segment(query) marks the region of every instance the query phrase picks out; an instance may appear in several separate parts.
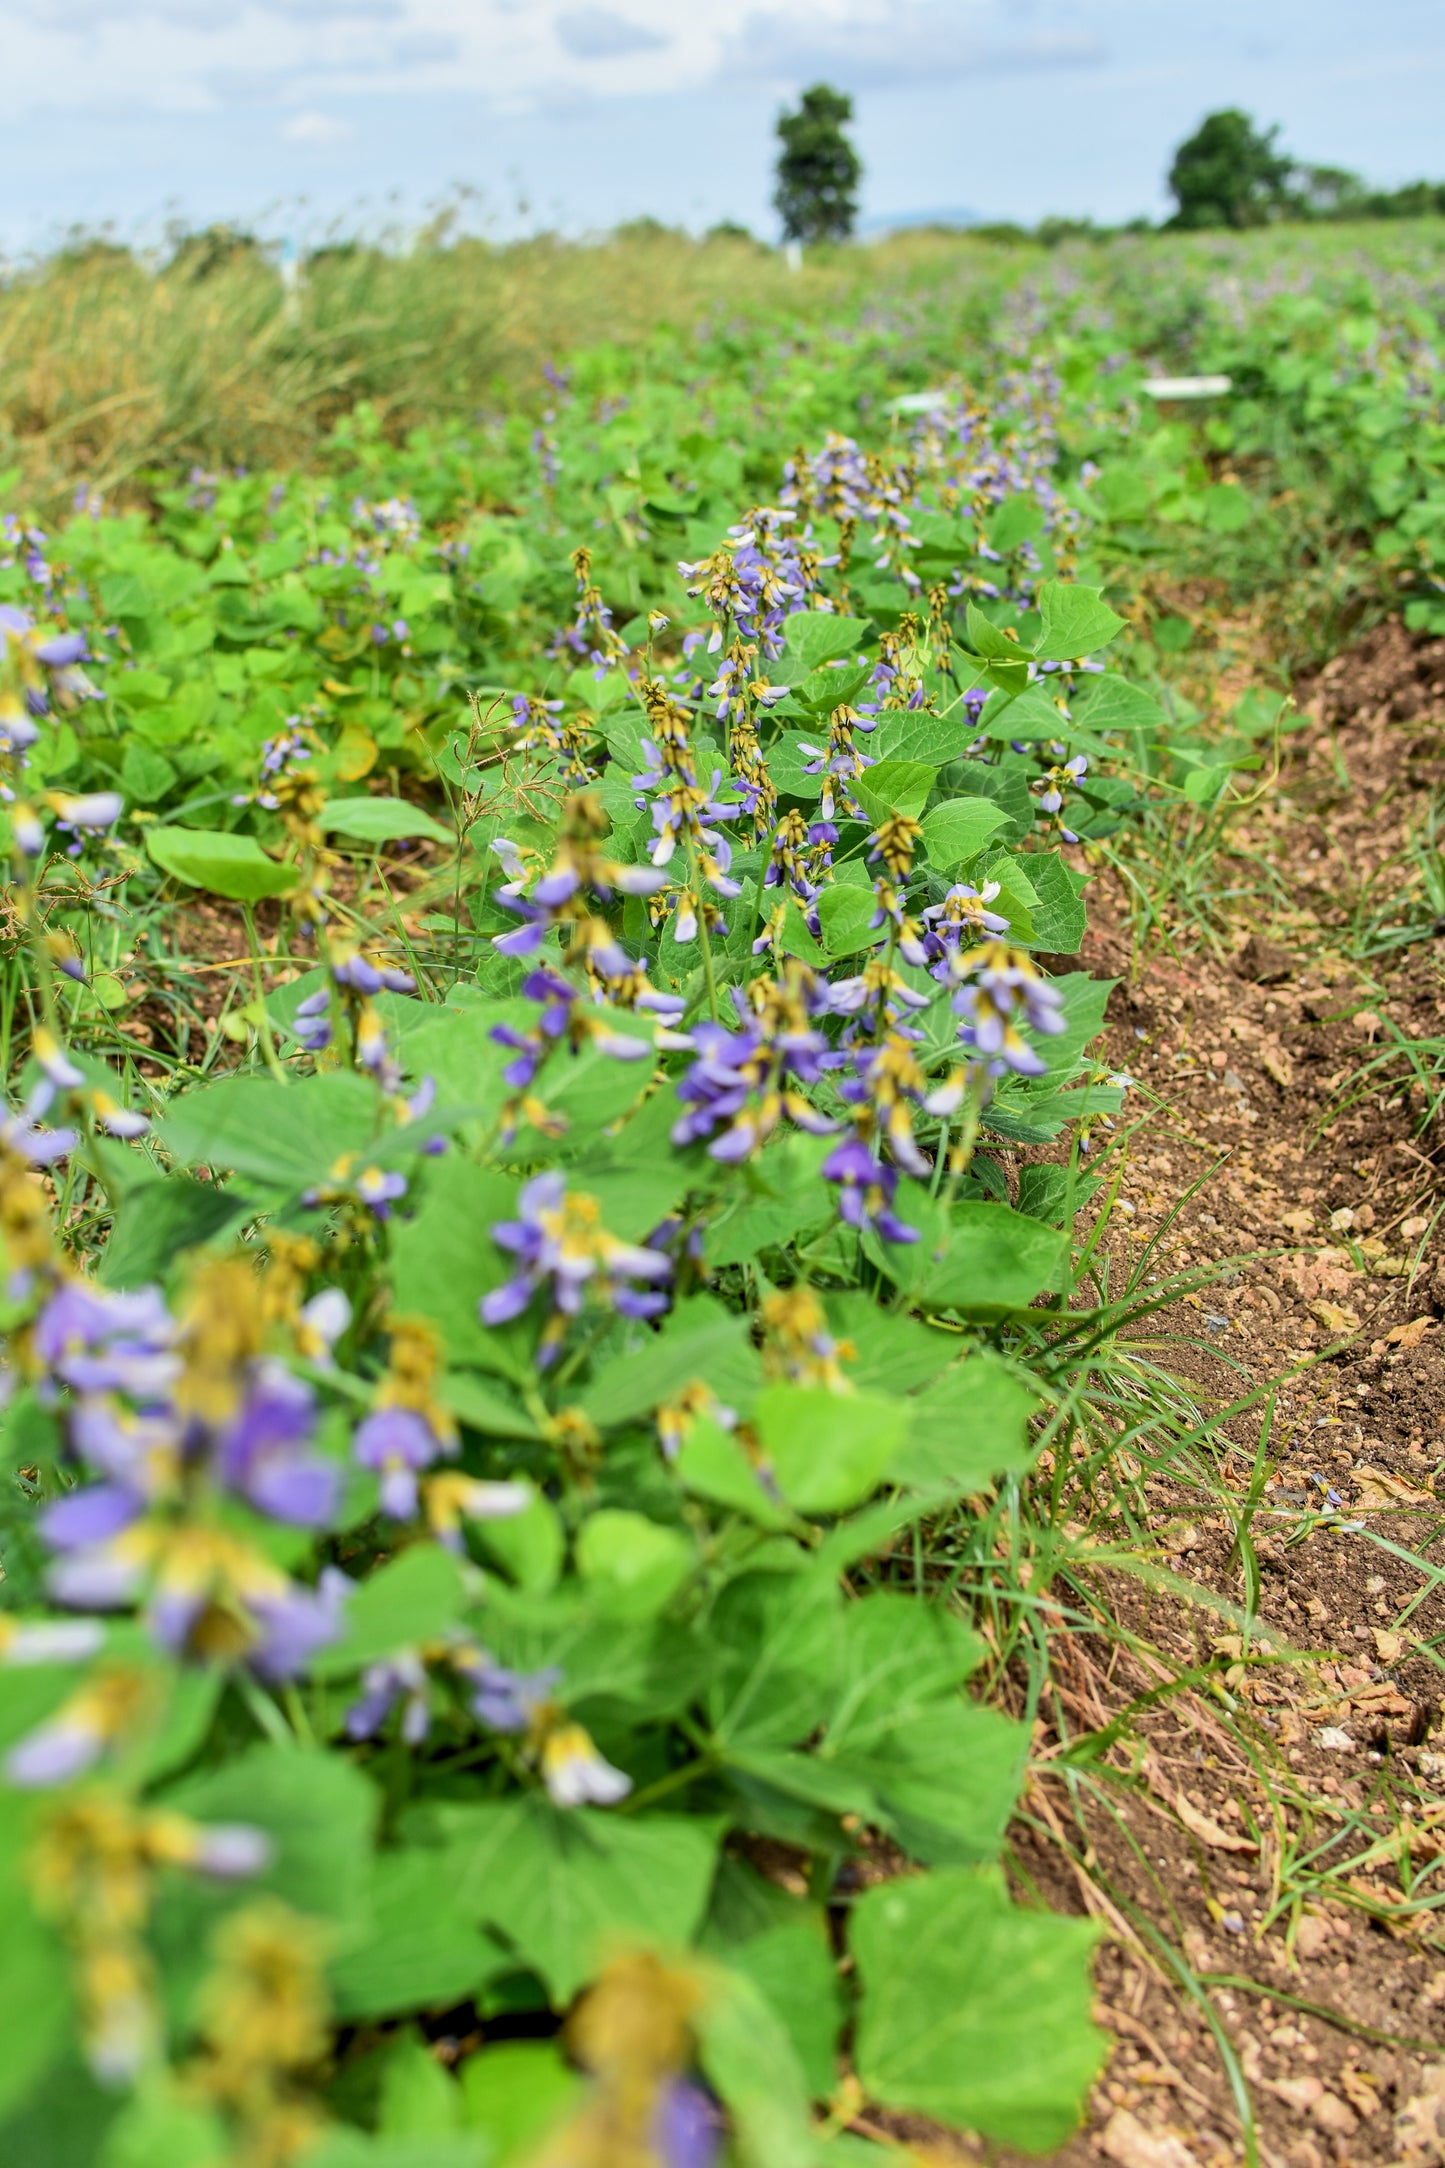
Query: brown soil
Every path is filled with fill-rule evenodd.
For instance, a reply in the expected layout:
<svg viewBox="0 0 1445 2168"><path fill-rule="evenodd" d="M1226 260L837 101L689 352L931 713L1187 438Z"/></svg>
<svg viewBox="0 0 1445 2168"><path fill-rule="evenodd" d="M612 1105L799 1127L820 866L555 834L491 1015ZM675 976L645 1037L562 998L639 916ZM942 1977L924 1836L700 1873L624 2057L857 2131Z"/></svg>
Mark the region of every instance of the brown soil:
<svg viewBox="0 0 1445 2168"><path fill-rule="evenodd" d="M1296 691L1311 724L1290 740L1283 777L1235 833L1218 891L1240 887L1253 859L1273 869L1278 900L1265 927L1257 901L1213 957L1206 937L1147 958L1130 981L1125 891L1100 879L1091 891L1090 967L1122 978L1111 1003L1111 1055L1140 1080L1134 1103L1152 1110L1133 1135L1109 1240L1117 1266L1160 1235L1150 1274L1209 1268L1211 1279L1164 1318L1157 1358L1214 1409L1278 1380L1251 1528L1261 1578L1256 1636L1240 1639L1247 1589L1230 1516L1197 1487L1164 1473L1146 1482L1166 1589L1111 1574L1097 1580L1100 1602L1138 1638L1131 1654L1114 1633L1060 1635L1058 1727L1041 1725L1029 1820L1016 1831L1018 1866L1056 1905L1095 1912L1109 1933L1099 1963L1100 2018L1117 2041L1084 2131L1055 2157L1062 2167L1207 2168L1245 2158L1240 2119L1208 2021L1150 1937L1151 1925L1199 1975L1231 1975L1245 1985L1207 1989L1251 2095L1264 2168L1445 2160L1445 1939L1433 1910L1445 1840L1445 1741L1436 1736L1443 1671L1429 1643L1445 1626L1435 1585L1445 1494L1445 1243L1445 1132L1429 1124L1425 1091L1387 1075L1341 1110L1352 1073L1390 1034L1445 1037L1445 974L1417 891L1421 940L1351 961L1351 934L1371 913L1404 924L1408 850L1445 775L1445 643L1420 644L1390 625ZM1096 1791L1050 1772L1063 1746L1192 1665L1193 1685L1158 1698L1105 1755ZM1209 1451L1233 1501L1248 1498L1267 1406L1260 1400L1216 1431ZM1161 1235L1181 1193L1204 1184Z"/></svg>

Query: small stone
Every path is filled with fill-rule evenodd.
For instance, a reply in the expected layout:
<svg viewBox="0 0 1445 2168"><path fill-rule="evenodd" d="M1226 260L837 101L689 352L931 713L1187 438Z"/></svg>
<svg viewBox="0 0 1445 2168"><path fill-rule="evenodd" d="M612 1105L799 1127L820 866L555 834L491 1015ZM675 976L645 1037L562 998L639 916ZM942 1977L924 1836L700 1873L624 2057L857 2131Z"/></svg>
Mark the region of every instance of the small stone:
<svg viewBox="0 0 1445 2168"><path fill-rule="evenodd" d="M1223 1076L1222 1081L1223 1087L1232 1093L1242 1095L1246 1093L1247 1088L1242 1078L1232 1069L1226 1069Z"/></svg>
<svg viewBox="0 0 1445 2168"><path fill-rule="evenodd" d="M1298 2078L1267 2081L1269 2091L1297 2113L1302 2114L1309 2112L1324 2094L1323 2083L1312 2075Z"/></svg>
<svg viewBox="0 0 1445 2168"><path fill-rule="evenodd" d="M1319 1915L1306 1913L1301 1917L1295 1938L1294 1947L1297 1955L1308 1961L1313 1961L1325 1953L1330 1941L1330 1927L1327 1919Z"/></svg>
<svg viewBox="0 0 1445 2168"><path fill-rule="evenodd" d="M1240 977L1257 984L1273 984L1288 978L1294 969L1294 959L1289 950L1278 943L1256 933L1251 935L1234 961L1234 968Z"/></svg>
<svg viewBox="0 0 1445 2168"><path fill-rule="evenodd" d="M1294 1080L1293 1061L1283 1048L1265 1048L1261 1054L1261 1065L1273 1081L1283 1089L1290 1089Z"/></svg>
<svg viewBox="0 0 1445 2168"><path fill-rule="evenodd" d="M1351 1752L1355 1750L1355 1742L1350 1734L1340 1727L1324 1727L1316 1735L1316 1744L1323 1749L1332 1751Z"/></svg>
<svg viewBox="0 0 1445 2168"><path fill-rule="evenodd" d="M1309 1233L1315 1225L1314 1214L1307 1209L1300 1209L1281 1215L1280 1223L1287 1231L1302 1236Z"/></svg>
<svg viewBox="0 0 1445 2168"><path fill-rule="evenodd" d="M1406 1219L1401 1223L1400 1232L1402 1238L1408 1241L1416 1240L1427 1232L1430 1225L1429 1219L1421 1216L1413 1216Z"/></svg>
<svg viewBox="0 0 1445 2168"><path fill-rule="evenodd" d="M1173 2132L1151 2131L1127 2109L1118 2107L1096 2141L1099 2150L1119 2168L1198 2168L1197 2158Z"/></svg>
<svg viewBox="0 0 1445 2168"><path fill-rule="evenodd" d="M1332 2135L1343 2137L1353 2134L1358 2127L1358 2117L1345 2101L1326 2090L1310 2109L1311 2118L1317 2126Z"/></svg>

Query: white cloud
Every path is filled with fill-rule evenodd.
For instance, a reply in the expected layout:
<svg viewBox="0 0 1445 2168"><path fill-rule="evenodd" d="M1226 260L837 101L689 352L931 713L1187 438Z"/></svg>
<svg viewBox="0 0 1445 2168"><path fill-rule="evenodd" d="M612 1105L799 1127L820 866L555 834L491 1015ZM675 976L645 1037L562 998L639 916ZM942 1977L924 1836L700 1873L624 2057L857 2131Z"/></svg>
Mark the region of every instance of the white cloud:
<svg viewBox="0 0 1445 2168"><path fill-rule="evenodd" d="M331 148L350 140L355 131L349 122L319 111L307 110L292 115L281 128L282 140L293 145L319 149Z"/></svg>
<svg viewBox="0 0 1445 2168"><path fill-rule="evenodd" d="M841 6L822 0L811 6L792 4L766 6L745 16L729 39L723 66L732 77L755 82L761 78L790 83L822 77L856 90L975 74L1048 70L1099 64L1109 56L1103 38L1066 19L1032 26L1019 22L1024 8L992 5L986 0L844 0Z"/></svg>
<svg viewBox="0 0 1445 2168"><path fill-rule="evenodd" d="M554 25L558 42L569 55L582 60L612 59L661 49L670 42L664 32L637 23L605 7L588 7L558 15Z"/></svg>

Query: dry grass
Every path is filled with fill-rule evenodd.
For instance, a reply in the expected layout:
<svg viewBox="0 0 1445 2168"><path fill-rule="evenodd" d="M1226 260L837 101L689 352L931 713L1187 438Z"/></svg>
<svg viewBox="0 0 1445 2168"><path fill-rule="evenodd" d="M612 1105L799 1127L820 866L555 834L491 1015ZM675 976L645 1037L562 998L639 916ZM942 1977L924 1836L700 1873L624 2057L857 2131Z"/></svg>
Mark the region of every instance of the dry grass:
<svg viewBox="0 0 1445 2168"><path fill-rule="evenodd" d="M421 422L474 421L478 409L537 392L543 362L603 341L625 348L732 319L745 323L785 312L802 323L856 308L861 297L908 309L918 297L956 296L960 309L1015 277L1035 250L1006 252L963 236L912 235L872 248L820 250L793 272L778 253L738 238L699 243L661 229L581 246L546 237L502 248L470 239L393 254L362 247L323 254L290 290L258 250L179 260L159 273L123 252L98 246L56 257L0 285L0 478L10 501L53 512L80 479L107 492L123 490L146 468L199 464L305 465L338 416L362 400L373 402L389 432Z"/></svg>

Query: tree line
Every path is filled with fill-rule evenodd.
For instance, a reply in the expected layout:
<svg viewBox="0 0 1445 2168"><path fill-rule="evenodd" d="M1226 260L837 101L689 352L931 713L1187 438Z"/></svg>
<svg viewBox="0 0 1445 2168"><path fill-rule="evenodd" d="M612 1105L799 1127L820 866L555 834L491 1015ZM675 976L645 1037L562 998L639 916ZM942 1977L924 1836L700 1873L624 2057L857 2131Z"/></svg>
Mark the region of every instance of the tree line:
<svg viewBox="0 0 1445 2168"><path fill-rule="evenodd" d="M1445 182L1417 181L1392 190L1374 189L1349 168L1303 162L1278 148L1279 127L1265 129L1238 107L1211 112L1174 154L1167 181L1177 206L1161 230L1245 229L1278 222L1413 217L1445 213ZM782 220L785 240L811 244L849 239L856 227L862 161L846 130L853 117L852 98L824 83L803 91L796 109L780 115L774 205ZM1033 230L1010 224L984 225L979 232L1000 239L1031 237L1049 242L1109 232L1088 219L1050 218ZM1151 221L1137 218L1124 230L1151 231Z"/></svg>

